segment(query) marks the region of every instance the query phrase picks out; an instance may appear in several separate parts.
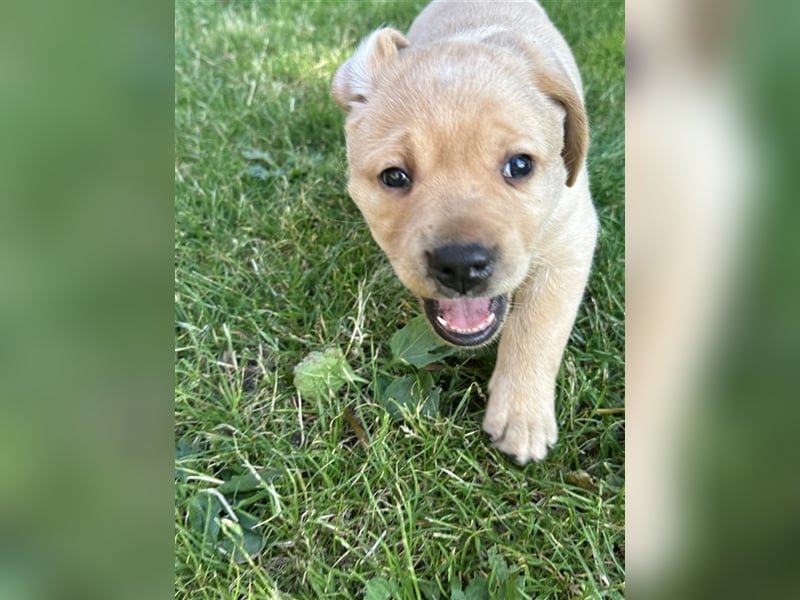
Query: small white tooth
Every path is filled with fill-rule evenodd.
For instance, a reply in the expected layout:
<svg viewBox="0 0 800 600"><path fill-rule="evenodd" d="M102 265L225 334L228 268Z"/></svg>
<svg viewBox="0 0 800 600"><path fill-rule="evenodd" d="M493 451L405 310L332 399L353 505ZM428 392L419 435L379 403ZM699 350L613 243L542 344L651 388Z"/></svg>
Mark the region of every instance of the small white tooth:
<svg viewBox="0 0 800 600"><path fill-rule="evenodd" d="M493 324L496 319L495 313L489 313L486 319L479 325L473 328L458 328L453 326L449 323L440 315L437 316L438 323L445 328L451 331L462 334L472 334L486 329Z"/></svg>

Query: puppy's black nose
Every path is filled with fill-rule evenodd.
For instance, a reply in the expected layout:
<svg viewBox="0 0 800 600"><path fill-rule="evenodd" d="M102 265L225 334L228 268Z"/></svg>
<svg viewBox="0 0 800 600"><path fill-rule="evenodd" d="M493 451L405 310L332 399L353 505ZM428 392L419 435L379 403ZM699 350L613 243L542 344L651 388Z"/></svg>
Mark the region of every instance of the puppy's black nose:
<svg viewBox="0 0 800 600"><path fill-rule="evenodd" d="M484 284L493 273L495 264L495 253L481 244L472 243L470 244L450 244L439 247L426 254L428 262L429 274L445 287L463 294L478 287L480 284Z"/></svg>

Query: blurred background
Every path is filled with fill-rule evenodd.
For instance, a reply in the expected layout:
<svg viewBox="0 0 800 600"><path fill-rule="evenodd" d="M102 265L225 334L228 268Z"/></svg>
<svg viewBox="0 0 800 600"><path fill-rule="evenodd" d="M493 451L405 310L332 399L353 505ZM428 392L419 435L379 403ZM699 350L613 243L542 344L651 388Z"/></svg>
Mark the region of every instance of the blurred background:
<svg viewBox="0 0 800 600"><path fill-rule="evenodd" d="M800 4L788 2L727 2L712 0L626 3L626 563L631 597L707 598L785 598L797 593L796 547L800 529L800 483L794 474L797 462L798 395L795 384L800 347L798 240L797 134L800 117L796 61L800 48L793 24L800 22Z"/></svg>
<svg viewBox="0 0 800 600"><path fill-rule="evenodd" d="M172 386L173 382L173 9L171 3L79 3L6 3L0 11L0 505L0 598L156 598L172 590L173 490ZM796 374L800 363L800 270L798 262L800 80L798 75L800 3L788 1L655 0L627 4L626 178L627 442L627 557L631 598L793 597L800 578L795 555L800 535Z"/></svg>
<svg viewBox="0 0 800 600"><path fill-rule="evenodd" d="M22 600L45 598L154 598L171 596L173 563L173 300L173 69L174 11L171 3L79 2L7 3L0 10L0 403L0 598Z"/></svg>

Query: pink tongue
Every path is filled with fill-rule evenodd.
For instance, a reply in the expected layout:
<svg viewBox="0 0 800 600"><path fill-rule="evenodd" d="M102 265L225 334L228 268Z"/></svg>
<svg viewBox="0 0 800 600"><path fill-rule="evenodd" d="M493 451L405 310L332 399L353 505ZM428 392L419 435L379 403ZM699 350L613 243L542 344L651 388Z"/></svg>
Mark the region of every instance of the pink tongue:
<svg viewBox="0 0 800 600"><path fill-rule="evenodd" d="M439 299L438 303L441 313L440 317L448 328L457 331L467 332L483 329L488 325L491 316L490 309L491 298L458 298L456 299Z"/></svg>

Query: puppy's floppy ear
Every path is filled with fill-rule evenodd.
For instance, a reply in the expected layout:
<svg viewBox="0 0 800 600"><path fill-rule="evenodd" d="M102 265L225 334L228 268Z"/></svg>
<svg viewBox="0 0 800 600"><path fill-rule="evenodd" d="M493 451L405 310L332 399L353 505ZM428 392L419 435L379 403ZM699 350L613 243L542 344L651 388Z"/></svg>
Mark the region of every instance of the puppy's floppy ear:
<svg viewBox="0 0 800 600"><path fill-rule="evenodd" d="M566 184L569 188L574 184L578 174L583 165L588 150L589 140L588 119L582 102L573 85L565 74L544 71L536 74L536 82L538 88L564 107L566 114L564 122L564 135L562 155L568 174Z"/></svg>
<svg viewBox="0 0 800 600"><path fill-rule="evenodd" d="M397 58L398 52L401 48L408 46L408 42L400 32L391 28L383 28L377 30L363 40L352 57L339 67L333 78L332 87L332 95L338 106L346 112L358 106L366 103L375 86L375 80L381 70Z"/></svg>

